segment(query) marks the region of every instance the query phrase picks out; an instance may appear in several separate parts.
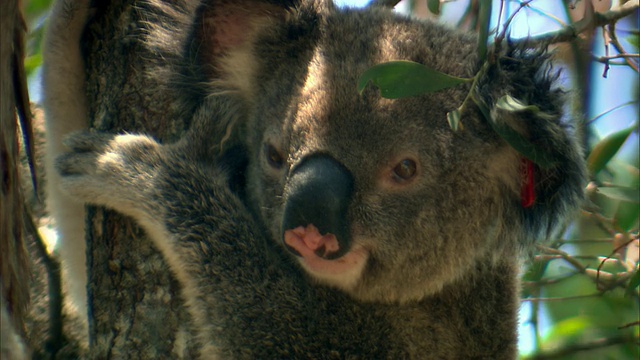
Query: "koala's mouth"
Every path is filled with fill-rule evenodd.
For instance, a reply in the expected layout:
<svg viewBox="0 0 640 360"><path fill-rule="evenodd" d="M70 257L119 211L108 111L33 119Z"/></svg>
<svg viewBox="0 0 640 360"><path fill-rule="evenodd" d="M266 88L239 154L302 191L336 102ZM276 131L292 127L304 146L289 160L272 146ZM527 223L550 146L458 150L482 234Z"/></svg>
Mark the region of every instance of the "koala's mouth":
<svg viewBox="0 0 640 360"><path fill-rule="evenodd" d="M336 254L340 250L338 241L333 234L322 235L314 225L307 225L306 227L300 226L294 229L284 231L284 242L290 249L299 256L300 263L307 272L320 280L341 287L351 287L360 276L366 264L369 255L365 248L354 243L350 250L343 255L336 258L332 258L332 254Z"/></svg>

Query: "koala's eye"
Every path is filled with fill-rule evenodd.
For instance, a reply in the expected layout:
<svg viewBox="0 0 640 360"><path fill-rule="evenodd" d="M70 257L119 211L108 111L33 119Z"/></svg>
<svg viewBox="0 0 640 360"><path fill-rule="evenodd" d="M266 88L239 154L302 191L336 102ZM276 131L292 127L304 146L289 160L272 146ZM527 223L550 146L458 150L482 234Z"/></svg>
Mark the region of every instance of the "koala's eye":
<svg viewBox="0 0 640 360"><path fill-rule="evenodd" d="M410 159L403 159L393 168L393 172L394 176L398 181L402 182L411 180L415 176L417 172L417 165L415 161Z"/></svg>
<svg viewBox="0 0 640 360"><path fill-rule="evenodd" d="M265 152L266 159L269 165L275 169L281 169L284 163L284 159L280 152L272 145L270 144L266 144L265 147L264 154Z"/></svg>

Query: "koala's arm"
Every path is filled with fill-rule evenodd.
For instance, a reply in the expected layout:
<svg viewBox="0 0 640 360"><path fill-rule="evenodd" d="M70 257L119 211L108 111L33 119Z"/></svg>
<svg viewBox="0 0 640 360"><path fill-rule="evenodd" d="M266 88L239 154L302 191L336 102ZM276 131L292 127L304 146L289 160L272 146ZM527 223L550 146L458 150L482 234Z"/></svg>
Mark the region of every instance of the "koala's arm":
<svg viewBox="0 0 640 360"><path fill-rule="evenodd" d="M42 73L43 81L43 103L46 121L46 155L45 160L47 204L50 214L55 220L59 236L57 248L62 258L65 269L66 281L71 297L72 302L78 310L79 317L86 318L86 288L85 241L84 228L85 214L84 205L74 201L67 195L60 192L59 188L60 178L54 168L54 159L67 150L62 142L63 137L72 132L88 128L86 97L85 92L85 68L80 46L80 40L89 16L89 0L58 0L52 5L44 40Z"/></svg>
<svg viewBox="0 0 640 360"><path fill-rule="evenodd" d="M234 291L227 284L233 284L236 278L249 282L254 280L248 272L260 266L243 266L242 262L253 261L260 262L259 250L247 245L256 237L254 221L236 195L231 192L224 171L216 167L194 162L177 155L171 145L164 146L145 136L93 134L72 135L66 142L73 152L58 158L57 169L62 176L61 186L70 195L87 203L108 207L134 218L145 230L163 255L182 287L183 295L199 338L197 342L202 354L211 354L214 350L210 340L216 338L213 328L219 315L215 314L220 291Z"/></svg>

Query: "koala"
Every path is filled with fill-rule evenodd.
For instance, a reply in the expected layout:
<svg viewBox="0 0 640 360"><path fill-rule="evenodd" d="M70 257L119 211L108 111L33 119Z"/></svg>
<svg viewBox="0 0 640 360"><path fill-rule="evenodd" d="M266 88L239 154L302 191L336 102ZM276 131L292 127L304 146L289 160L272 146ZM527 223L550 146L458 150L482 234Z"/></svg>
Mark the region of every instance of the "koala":
<svg viewBox="0 0 640 360"><path fill-rule="evenodd" d="M147 45L159 54L159 64L182 88L184 112L192 116L188 132L176 143L163 144L143 134L72 133L65 141L70 153L53 152L57 191L85 203L107 207L132 217L145 229L182 287L183 300L190 314L191 344L203 358L315 358L326 359L413 358L454 359L469 358L512 359L517 356L518 258L572 215L581 203L586 176L582 150L564 92L556 85L557 74L543 51L522 46L503 48L476 81L434 93L393 100L383 98L373 86L357 92L358 79L369 67L391 60L411 60L452 76L471 78L484 66L476 54L477 38L439 24L414 20L376 4L363 9L340 8L325 0L269 1L265 0L149 2L145 4L170 20L149 24ZM86 124L79 39L88 16L88 2L58 1L52 14L45 81L46 112L57 142L68 128L59 129L57 123ZM511 127L532 144L551 153L554 163L541 167L526 160L495 131L495 124ZM462 130L452 131L445 115L460 106L471 91L478 96L461 112ZM540 111L508 111L496 104L506 94ZM524 192L533 192L534 201L523 202Z"/></svg>

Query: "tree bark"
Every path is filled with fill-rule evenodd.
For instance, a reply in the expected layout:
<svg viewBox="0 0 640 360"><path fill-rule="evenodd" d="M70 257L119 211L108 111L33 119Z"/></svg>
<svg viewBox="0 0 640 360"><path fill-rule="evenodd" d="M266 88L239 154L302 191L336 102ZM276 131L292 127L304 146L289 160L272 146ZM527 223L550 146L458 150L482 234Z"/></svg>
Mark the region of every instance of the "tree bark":
<svg viewBox="0 0 640 360"><path fill-rule="evenodd" d="M99 208L89 208L87 223L87 248L90 356L99 359L111 358L124 359L130 358L153 359L189 357L180 330L187 316L179 296L179 285L172 277L165 262L138 226L129 219L116 213ZM84 39L87 69L87 89L90 127L95 130L109 132L141 132L152 135L161 141L175 141L186 128L186 117L173 116L175 106L172 95L161 86L158 80L147 74L152 70L149 60L153 55L143 45L144 5L132 0L111 1L107 7L99 10L90 25Z"/></svg>
<svg viewBox="0 0 640 360"><path fill-rule="evenodd" d="M30 127L29 103L23 66L23 36L26 29L22 17L18 0L3 0L0 4L0 282L1 358L21 359L26 358L27 352L24 336L24 319L29 299L29 283L28 260L25 244L25 205L20 183L19 132L16 116L16 110L22 115L23 127L27 125L26 131Z"/></svg>

